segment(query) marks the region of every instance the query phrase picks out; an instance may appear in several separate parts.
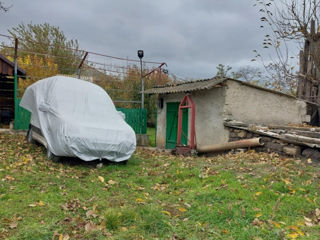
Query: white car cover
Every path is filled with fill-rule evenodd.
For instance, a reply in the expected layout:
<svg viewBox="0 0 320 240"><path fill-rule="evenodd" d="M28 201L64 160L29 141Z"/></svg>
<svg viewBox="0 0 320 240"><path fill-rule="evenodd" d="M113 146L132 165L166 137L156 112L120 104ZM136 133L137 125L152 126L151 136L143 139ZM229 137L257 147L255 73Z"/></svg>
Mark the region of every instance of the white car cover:
<svg viewBox="0 0 320 240"><path fill-rule="evenodd" d="M96 159L107 159L111 161L118 162L126 160L130 158L136 148L136 136L133 130L118 113L111 99L105 91L100 87L92 83L69 77L59 76L55 76L38 81L27 88L19 105L31 112L31 124L36 127L40 128L42 133L46 140L50 151L57 156L76 156L83 160L88 161Z"/></svg>

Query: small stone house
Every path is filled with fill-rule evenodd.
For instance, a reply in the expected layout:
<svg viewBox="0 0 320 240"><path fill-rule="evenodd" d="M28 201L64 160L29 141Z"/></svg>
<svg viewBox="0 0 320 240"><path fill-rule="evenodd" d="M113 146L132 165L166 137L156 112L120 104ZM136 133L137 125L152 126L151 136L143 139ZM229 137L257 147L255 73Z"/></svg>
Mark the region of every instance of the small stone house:
<svg viewBox="0 0 320 240"><path fill-rule="evenodd" d="M290 124L301 124L308 121L307 111L307 107L305 102L294 97L286 94L229 78L217 78L216 78L159 86L145 91L146 94L158 94L157 118L156 123L157 128L156 143L157 147L171 149L175 148L177 141L178 115L179 104L185 95L189 94L195 104L195 128L196 142L197 146L204 146L214 144L225 143L230 140L230 130L224 126L225 121L233 120L243 122L249 124L279 124L283 125ZM182 121L182 143L187 145L190 137L190 113L189 109L184 109Z"/></svg>

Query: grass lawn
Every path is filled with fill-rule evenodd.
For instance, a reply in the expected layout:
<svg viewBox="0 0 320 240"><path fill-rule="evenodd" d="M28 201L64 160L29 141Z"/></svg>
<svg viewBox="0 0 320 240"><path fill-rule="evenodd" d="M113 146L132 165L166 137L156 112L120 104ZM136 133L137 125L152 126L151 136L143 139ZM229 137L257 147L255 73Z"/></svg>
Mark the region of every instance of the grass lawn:
<svg viewBox="0 0 320 240"><path fill-rule="evenodd" d="M284 158L274 154L260 154L253 152L226 155L208 158L192 157L185 158L159 154L151 151L137 150L127 165L106 165L97 169L95 164L76 161L64 160L60 164L48 161L43 147L26 143L23 136L0 134L0 238L5 239L154 239L248 239L256 240L267 239L320 239L320 174L318 165L294 159Z"/></svg>

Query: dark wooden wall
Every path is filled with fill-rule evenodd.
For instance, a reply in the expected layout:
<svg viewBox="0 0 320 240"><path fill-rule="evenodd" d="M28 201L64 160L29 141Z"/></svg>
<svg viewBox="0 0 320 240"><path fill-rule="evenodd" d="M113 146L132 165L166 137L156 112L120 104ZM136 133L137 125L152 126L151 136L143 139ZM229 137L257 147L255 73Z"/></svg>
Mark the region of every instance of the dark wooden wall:
<svg viewBox="0 0 320 240"><path fill-rule="evenodd" d="M6 122L7 123L12 120L13 120L14 112L14 79L0 75L0 122L2 123Z"/></svg>

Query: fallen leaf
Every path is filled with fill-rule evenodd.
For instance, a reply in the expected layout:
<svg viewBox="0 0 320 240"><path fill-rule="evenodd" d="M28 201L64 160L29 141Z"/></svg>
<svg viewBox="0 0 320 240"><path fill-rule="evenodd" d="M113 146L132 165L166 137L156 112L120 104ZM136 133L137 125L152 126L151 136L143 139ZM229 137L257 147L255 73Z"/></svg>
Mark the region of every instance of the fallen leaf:
<svg viewBox="0 0 320 240"><path fill-rule="evenodd" d="M191 208L191 205L187 203L184 203L185 206L189 208Z"/></svg>
<svg viewBox="0 0 320 240"><path fill-rule="evenodd" d="M305 235L301 230L297 230L297 232L300 236L304 236Z"/></svg>
<svg viewBox="0 0 320 240"><path fill-rule="evenodd" d="M105 181L103 177L102 176L98 176L98 180L103 183Z"/></svg>
<svg viewBox="0 0 320 240"><path fill-rule="evenodd" d="M296 231L300 229L296 226L294 225L289 226L287 227L292 230L296 230Z"/></svg>
<svg viewBox="0 0 320 240"><path fill-rule="evenodd" d="M258 213L254 216L257 218L261 217L262 215L262 213Z"/></svg>
<svg viewBox="0 0 320 240"><path fill-rule="evenodd" d="M94 231L98 228L97 227L94 223L90 221L91 222L88 222L85 226L85 231L88 232Z"/></svg>
<svg viewBox="0 0 320 240"><path fill-rule="evenodd" d="M94 210L88 210L86 213L86 217L89 218L91 216L95 218L97 217L97 213L96 215Z"/></svg>
<svg viewBox="0 0 320 240"><path fill-rule="evenodd" d="M116 182L112 180L110 180L109 179L108 184L112 185L117 183Z"/></svg>
<svg viewBox="0 0 320 240"><path fill-rule="evenodd" d="M181 212L186 212L187 210L187 209L180 207L178 210Z"/></svg>
<svg viewBox="0 0 320 240"><path fill-rule="evenodd" d="M37 205L40 206L45 206L45 203L41 200L40 200Z"/></svg>
<svg viewBox="0 0 320 240"><path fill-rule="evenodd" d="M299 237L299 234L295 232L289 234L287 234L287 237L293 239L295 239Z"/></svg>
<svg viewBox="0 0 320 240"><path fill-rule="evenodd" d="M260 226L264 223L261 221L257 218L255 218L251 224L255 226Z"/></svg>
<svg viewBox="0 0 320 240"><path fill-rule="evenodd" d="M14 229L17 228L18 224L18 222L14 222L10 224L9 227L10 229Z"/></svg>
<svg viewBox="0 0 320 240"><path fill-rule="evenodd" d="M320 217L320 211L317 207L315 211L316 217Z"/></svg>
<svg viewBox="0 0 320 240"><path fill-rule="evenodd" d="M137 203L141 203L141 204L146 202L141 198L137 198L136 201Z"/></svg>
<svg viewBox="0 0 320 240"><path fill-rule="evenodd" d="M311 219L304 216L305 224L306 226L311 227L313 226L313 224Z"/></svg>
<svg viewBox="0 0 320 240"><path fill-rule="evenodd" d="M68 234L64 235L63 234L63 239L61 240L69 240L70 238Z"/></svg>
<svg viewBox="0 0 320 240"><path fill-rule="evenodd" d="M261 192L257 192L256 194L255 192L255 196L259 196L263 193Z"/></svg>
<svg viewBox="0 0 320 240"><path fill-rule="evenodd" d="M286 179L283 179L283 180L287 186L288 185L291 184L290 180Z"/></svg>
<svg viewBox="0 0 320 240"><path fill-rule="evenodd" d="M312 163L312 159L310 158L308 158L307 161L307 163L311 164Z"/></svg>
<svg viewBox="0 0 320 240"><path fill-rule="evenodd" d="M169 216L170 217L171 217L171 213L167 211L163 211L161 212Z"/></svg>
<svg viewBox="0 0 320 240"><path fill-rule="evenodd" d="M281 228L281 225L277 222L273 221L273 225L278 228Z"/></svg>

